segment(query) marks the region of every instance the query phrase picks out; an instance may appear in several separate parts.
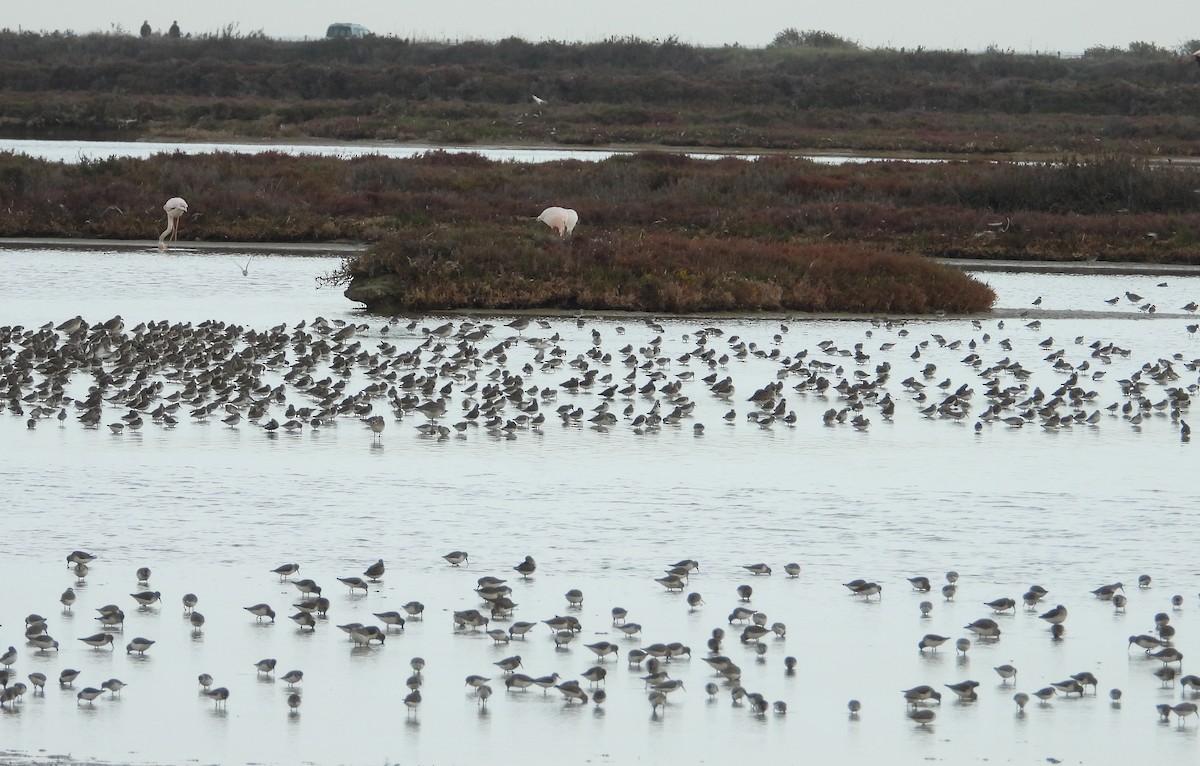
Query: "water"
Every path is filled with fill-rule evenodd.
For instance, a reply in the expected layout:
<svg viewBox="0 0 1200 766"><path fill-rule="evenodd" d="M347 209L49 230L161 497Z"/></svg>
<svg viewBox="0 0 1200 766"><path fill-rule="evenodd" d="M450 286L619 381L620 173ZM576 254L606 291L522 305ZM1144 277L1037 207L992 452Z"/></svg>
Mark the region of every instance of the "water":
<svg viewBox="0 0 1200 766"><path fill-rule="evenodd" d="M0 645L17 647L16 679L38 670L51 678L44 696L31 693L0 711L5 760L18 762L69 753L81 761L237 763L466 763L552 757L603 763L723 762L748 756L788 761L800 746L813 758L858 763L1119 761L1145 754L1179 762L1196 748L1197 724L1158 723L1154 706L1183 696L1150 674L1160 663L1127 646L1128 635L1153 632L1155 612L1168 612L1183 655L1196 652L1197 571L1184 551L1192 537L1193 449L1167 410L1148 410L1139 426L1107 405L1126 403L1117 382L1176 354L1177 381L1146 387L1151 403L1197 380L1183 364L1199 355L1180 306L1200 294L1197 278L1073 277L989 273L1004 318L917 320L889 325L864 319L699 318L659 320L553 317L516 335L506 315L470 317L495 326L479 348L478 385L499 366L558 396L539 403L546 425L496 436L477 426L441 439L422 435L418 413L397 422L383 397L370 400L388 422L379 441L351 415L293 433L193 419L181 407L178 426L109 432L129 409L110 403L98 430L50 417L26 428L33 401L0 416L1 474L7 500ZM80 315L94 324L120 313L128 335L139 322L226 322L260 330L322 318L366 325L352 338L372 353L384 342L410 352L448 317L379 318L367 315L315 279L337 267L337 258L270 256L226 255L2 250L0 325L34 328ZM985 384L964 359L973 340L986 368L1004 357L1020 361L1047 399L1068 376L1045 358L1056 350L1075 368L1099 422L1053 428L989 423L974 431ZM822 424L824 410L847 406L833 393L797 392L798 372L780 378L781 360L803 350L833 384L889 362L893 419L867 405L868 429ZM612 361L584 360L618 384L678 381L696 410L679 424L637 431L626 416L673 408L661 392L614 397L617 425L601 430L589 424L603 384L574 395L559 385L583 372L569 364L596 344ZM506 692L496 661L520 653L526 674L575 677L598 662L584 644L604 640L622 645L620 659L607 659L607 702L568 705L558 691ZM471 589L483 574L509 578L518 619L540 622L526 639L498 646L483 632L454 631L450 612L483 607ZM628 648L677 641L694 651L667 666L686 685L654 716L638 669L624 661ZM744 688L788 703L788 714L752 715L700 658L715 626L729 633L722 651L742 667ZM300 593L268 570L293 560L333 601L328 618L302 634L288 617ZM1070 610L1064 641L1052 641L1040 610L993 615L980 602L1021 595L1035 581ZM425 617L370 648L355 648L335 624L366 622L413 599L426 603ZM728 619L741 583L754 587L749 606L788 626L785 638L767 638L762 662ZM1032 702L1020 717L1010 699L1086 669L1100 677L1099 696ZM915 650L926 632L961 638L971 620L995 618L1004 633L957 658L952 640L936 652ZM778 381L796 424L748 422L752 392ZM962 421L920 415L946 379L976 390ZM946 694L930 728L909 721L900 689L931 683ZM94 609L112 602L128 614L113 651L90 649L76 639L99 631ZM286 684L252 666L266 656L304 672L302 708L289 716ZM22 637L24 616L45 615L60 651L38 654ZM412 656L425 657L423 704L414 716L402 704ZM653 579L684 557L701 562L682 593L666 591ZM560 650L541 621L564 613L579 617L583 633ZM358 575L379 557L389 567L381 583L353 595L334 578ZM138 566L149 566L162 603L140 611L132 598ZM113 676L130 684L119 697L78 705L75 693ZM707 341L727 363L680 362L706 326L724 330ZM528 339L557 334L563 363L545 371ZM1129 610L1120 614L1088 591L1115 580L1125 582ZM202 671L232 692L223 710L196 692ZM490 675L495 693L483 710L462 680L469 674ZM63 559L77 547L100 556L79 584ZM881 600L853 597L841 584L859 576L884 585ZM613 606L623 606L644 631L630 640L612 628ZM179 601L185 592L198 594L204 632L193 633ZM711 373L735 380L736 395L719 400L700 379ZM979 680L978 702L960 704L943 684ZM290 384L268 418L312 402ZM454 384L445 424L462 422L465 378ZM655 337L662 339L649 371L624 365L626 343L641 366ZM275 607L277 622L258 622L242 608L262 601ZM1091 356L1094 340L1129 350L1106 363ZM123 652L135 635L158 641L144 657ZM356 392L374 382L357 363L344 390ZM935 581L933 594L916 593L905 579L921 573ZM953 601L938 593L950 569L962 573ZM453 568L440 557L453 549L470 552L469 565ZM511 568L529 554L539 563L525 582ZM83 671L72 689L53 682L66 666ZM565 427L554 410L567 403L585 412ZM900 381L922 380L928 401L918 403ZM1128 290L1157 303L1152 316L1123 296ZM92 379L76 373L67 393L84 397ZM585 592L582 608L570 611L563 595L571 587ZM1001 683L992 666L1017 665L1017 682ZM513 336L503 364L482 353ZM71 613L56 601L68 585L80 594ZM733 335L764 353L736 357ZM861 366L845 355L857 342L871 358ZM415 373L445 364L425 351ZM771 564L771 576L753 576L741 566ZM263 372L264 384L282 384L282 367ZM684 595L694 590L706 603L689 612ZM804 568L796 580L781 571L792 560ZM851 697L864 704L857 719L845 711ZM710 679L722 685L713 701L703 691ZM1119 707L1106 697L1113 686L1125 691ZM1134 585L1142 572L1154 576L1148 591ZM1040 294L1043 309L1017 317ZM341 376L322 364L311 377Z"/></svg>
<svg viewBox="0 0 1200 766"><path fill-rule="evenodd" d="M613 156L633 152L596 149L573 149L509 147L318 143L188 143L141 141L109 141L0 139L0 152L6 151L56 162L71 163L116 157L148 158L156 154L179 152L197 154L220 152L249 153L272 151L293 155L317 155L347 158L371 155L399 158L409 158L432 151L455 153L474 153L491 160L536 163L571 159L598 162ZM912 162L926 162L937 161L924 158L893 157L889 158L844 155L798 155L822 164L836 164L892 160ZM687 152L687 156L699 159L719 159L730 155L726 153ZM758 154L734 154L745 159L756 159Z"/></svg>

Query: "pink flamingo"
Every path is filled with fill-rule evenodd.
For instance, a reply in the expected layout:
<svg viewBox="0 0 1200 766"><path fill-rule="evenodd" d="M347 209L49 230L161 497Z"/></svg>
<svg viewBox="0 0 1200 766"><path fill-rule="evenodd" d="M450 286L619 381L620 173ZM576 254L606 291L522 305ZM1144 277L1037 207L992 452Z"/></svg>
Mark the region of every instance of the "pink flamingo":
<svg viewBox="0 0 1200 766"><path fill-rule="evenodd" d="M572 232L578 221L578 214L575 210L555 206L546 208L536 219L558 232L560 237Z"/></svg>
<svg viewBox="0 0 1200 766"><path fill-rule="evenodd" d="M179 224L179 220L188 209L186 201L179 197L172 197L164 204L163 208L167 215L167 227L162 233L158 239L159 250L166 250L166 239L169 235L172 241L176 241Z"/></svg>

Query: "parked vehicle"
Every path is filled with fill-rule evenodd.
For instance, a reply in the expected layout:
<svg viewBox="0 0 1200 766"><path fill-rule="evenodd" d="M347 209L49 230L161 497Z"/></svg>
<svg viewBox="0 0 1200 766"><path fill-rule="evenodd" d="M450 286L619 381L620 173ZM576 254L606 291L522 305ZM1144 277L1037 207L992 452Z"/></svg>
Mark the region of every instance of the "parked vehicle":
<svg viewBox="0 0 1200 766"><path fill-rule="evenodd" d="M349 23L333 23L327 28L326 39L357 38L361 38L371 34L369 29L359 24Z"/></svg>

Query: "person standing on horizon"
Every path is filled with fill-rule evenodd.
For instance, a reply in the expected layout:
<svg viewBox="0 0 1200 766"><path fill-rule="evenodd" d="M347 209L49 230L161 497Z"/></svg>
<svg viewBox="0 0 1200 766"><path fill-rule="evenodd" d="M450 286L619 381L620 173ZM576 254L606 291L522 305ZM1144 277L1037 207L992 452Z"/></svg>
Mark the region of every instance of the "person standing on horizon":
<svg viewBox="0 0 1200 766"><path fill-rule="evenodd" d="M180 29L178 25L177 21L173 21L173 22L169 30L168 35L173 38L180 38Z"/></svg>
<svg viewBox="0 0 1200 766"><path fill-rule="evenodd" d="M140 34L142 38L147 38L151 36L152 30L147 20L145 20L141 26L140 30Z"/></svg>

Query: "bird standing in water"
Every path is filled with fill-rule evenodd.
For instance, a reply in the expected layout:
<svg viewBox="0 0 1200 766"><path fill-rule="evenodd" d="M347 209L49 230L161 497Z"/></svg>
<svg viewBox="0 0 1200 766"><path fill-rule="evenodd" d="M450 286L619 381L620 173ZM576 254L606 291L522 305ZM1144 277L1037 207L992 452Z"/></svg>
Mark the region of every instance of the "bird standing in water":
<svg viewBox="0 0 1200 766"><path fill-rule="evenodd" d="M189 210L186 201L179 197L172 197L164 204L163 208L167 215L167 227L158 238L159 249L163 251L167 249L166 240L169 235L171 241L176 241L179 227L179 219Z"/></svg>
<svg viewBox="0 0 1200 766"><path fill-rule="evenodd" d="M533 557L526 555L524 561L514 567L514 569L526 579L536 570L536 563Z"/></svg>

